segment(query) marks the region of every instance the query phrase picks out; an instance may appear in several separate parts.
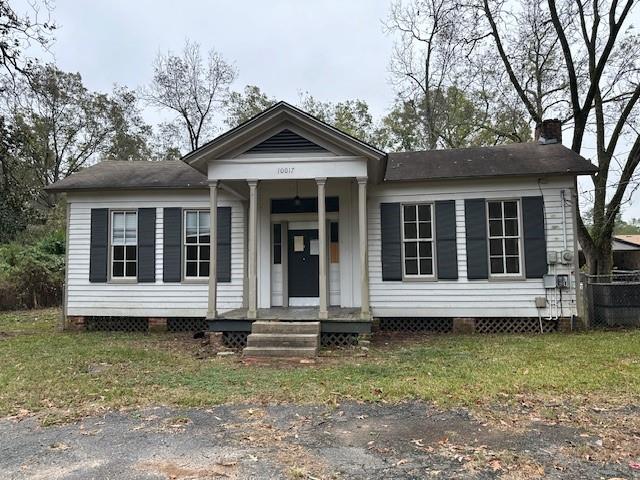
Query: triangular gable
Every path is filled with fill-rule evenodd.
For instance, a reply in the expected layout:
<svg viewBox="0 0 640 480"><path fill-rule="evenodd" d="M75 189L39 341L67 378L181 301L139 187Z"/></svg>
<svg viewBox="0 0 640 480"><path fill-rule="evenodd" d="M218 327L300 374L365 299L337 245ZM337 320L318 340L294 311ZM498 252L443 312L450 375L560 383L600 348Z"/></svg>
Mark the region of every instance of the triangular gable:
<svg viewBox="0 0 640 480"><path fill-rule="evenodd" d="M283 130L258 144L247 150L247 153L284 153L289 152L293 153L316 152L327 152L327 149L288 129Z"/></svg>

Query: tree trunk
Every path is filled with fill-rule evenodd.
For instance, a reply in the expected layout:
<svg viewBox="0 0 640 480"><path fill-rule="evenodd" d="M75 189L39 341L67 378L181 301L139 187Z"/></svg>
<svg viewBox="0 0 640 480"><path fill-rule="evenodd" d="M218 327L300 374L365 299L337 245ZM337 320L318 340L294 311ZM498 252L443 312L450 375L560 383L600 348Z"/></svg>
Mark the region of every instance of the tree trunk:
<svg viewBox="0 0 640 480"><path fill-rule="evenodd" d="M613 259L611 243L611 237L605 239L603 238L600 244L592 247L583 248L588 269L588 273L592 275L609 275L613 267Z"/></svg>

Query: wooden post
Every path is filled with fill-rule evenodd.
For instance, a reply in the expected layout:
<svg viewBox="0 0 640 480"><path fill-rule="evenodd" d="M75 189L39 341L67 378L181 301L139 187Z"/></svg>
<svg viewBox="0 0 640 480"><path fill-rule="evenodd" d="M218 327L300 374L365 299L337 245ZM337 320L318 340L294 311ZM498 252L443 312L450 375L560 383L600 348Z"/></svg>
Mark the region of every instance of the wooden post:
<svg viewBox="0 0 640 480"><path fill-rule="evenodd" d="M361 273L360 277L361 289L361 318L364 320L370 320L368 271L368 255L367 251L368 247L367 234L367 177L357 177L358 184L359 212L359 237L360 257Z"/></svg>
<svg viewBox="0 0 640 480"><path fill-rule="evenodd" d="M217 317L217 200L218 182L214 180L209 182L210 196L210 262L209 269L208 292L208 302L207 319L213 319Z"/></svg>
<svg viewBox="0 0 640 480"><path fill-rule="evenodd" d="M247 318L252 319L257 319L257 190L258 180L250 180L248 182L250 189L249 214L249 237L248 248L249 252L248 265L249 300L247 314Z"/></svg>
<svg viewBox="0 0 640 480"><path fill-rule="evenodd" d="M325 197L325 190L326 178L316 178L318 190L318 229L319 251L319 319L328 319L328 299L327 276L327 257L326 220Z"/></svg>

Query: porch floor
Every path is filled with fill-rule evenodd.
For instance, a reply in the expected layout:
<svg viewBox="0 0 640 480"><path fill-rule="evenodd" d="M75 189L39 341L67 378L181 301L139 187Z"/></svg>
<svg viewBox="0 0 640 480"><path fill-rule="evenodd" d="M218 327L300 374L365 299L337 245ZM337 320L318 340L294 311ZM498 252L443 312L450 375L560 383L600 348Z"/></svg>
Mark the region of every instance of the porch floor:
<svg viewBox="0 0 640 480"><path fill-rule="evenodd" d="M257 316L257 320L292 321L320 321L318 317L318 307L271 307L273 308L258 309ZM343 321L348 322L361 321L359 308L350 308L330 307L328 310L328 319L321 321ZM247 308L239 308L222 313L218 315L218 319L223 320L247 320Z"/></svg>

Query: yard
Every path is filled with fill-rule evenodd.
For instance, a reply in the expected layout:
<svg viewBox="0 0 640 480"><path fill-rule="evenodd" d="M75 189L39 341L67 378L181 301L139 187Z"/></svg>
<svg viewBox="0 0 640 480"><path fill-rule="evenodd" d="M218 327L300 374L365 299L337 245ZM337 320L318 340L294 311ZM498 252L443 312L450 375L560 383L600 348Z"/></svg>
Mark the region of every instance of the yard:
<svg viewBox="0 0 640 480"><path fill-rule="evenodd" d="M403 430L395 433L389 442L405 441L408 453L398 446L391 449L397 469L422 468L412 460L419 452L421 460L445 453L460 457L459 465L479 462L479 471L535 476L537 472L578 472L587 479L638 474L640 455L640 331L589 332L569 335L521 336L431 336L412 338L375 337L369 350L326 351L316 363L245 364L240 357L214 357L201 342L183 334L60 333L56 329L58 310L0 313L0 418L0 435L34 434L60 436L65 429L84 429L88 423L103 424L106 417L120 423L148 417L172 432L200 428L212 418L233 417L253 448L260 435L281 433L278 442L297 432L292 441L299 447L305 434L330 432L342 411L350 420L382 431L381 437L348 438L349 446L361 444L368 453L382 441L390 423ZM570 449L565 464L551 465L534 454L514 457L513 449L529 451L540 436L532 433L532 426L551 428L547 448ZM284 463L287 476L337 469L336 465L320 466L298 458ZM483 428L511 435L519 431L528 447L483 438ZM289 420L330 416L312 428L303 422L296 426L278 427L277 419L284 415ZM451 442L452 436L442 433L452 429L458 432L458 447ZM429 433L411 430L429 424ZM206 411L214 417L195 420ZM334 433L352 430L342 425ZM535 470L520 471L525 463ZM173 478L194 478L180 473ZM583 470L592 464L594 471ZM43 430L36 425L51 426Z"/></svg>

